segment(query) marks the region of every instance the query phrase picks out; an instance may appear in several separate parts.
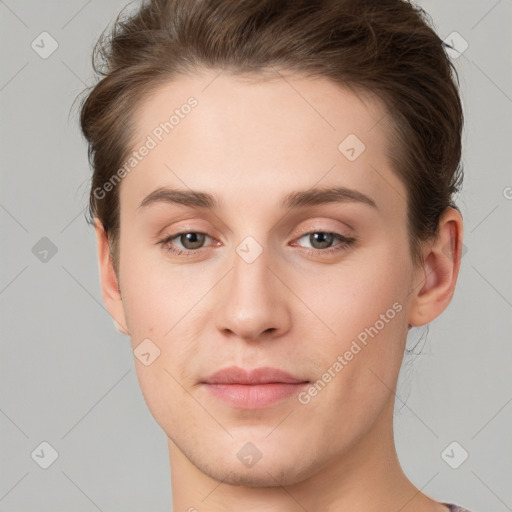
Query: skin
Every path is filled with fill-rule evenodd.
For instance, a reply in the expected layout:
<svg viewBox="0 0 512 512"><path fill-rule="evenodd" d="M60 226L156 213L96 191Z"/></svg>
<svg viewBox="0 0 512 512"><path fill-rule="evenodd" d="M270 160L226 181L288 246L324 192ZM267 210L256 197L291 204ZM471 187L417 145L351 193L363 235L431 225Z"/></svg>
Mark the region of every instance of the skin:
<svg viewBox="0 0 512 512"><path fill-rule="evenodd" d="M220 510L297 511L447 511L446 507L420 492L401 471L393 440L393 408L397 381L409 326L420 326L432 321L447 307L453 295L460 264L463 220L456 210L448 208L442 216L437 237L423 245L424 264L414 267L409 250L405 199L408 192L393 171L386 155L390 119L377 97L353 93L325 79L281 77L271 81L252 80L215 71L180 77L159 87L136 113L137 140L134 149L140 146L156 126L193 95L199 103L120 183L121 222L119 280L113 269L106 236L99 221L96 226L103 300L120 330L131 337L133 349L148 337L161 352L149 367L134 359L138 377L148 408L168 437L174 510L216 511ZM252 411L231 407L212 396L198 383L216 370L233 365L249 368L273 366L315 383L363 330L375 324L396 302L403 307L322 390L305 405L294 396L267 408ZM289 192L323 186L344 186L369 196L378 207L348 200L294 210L281 209L278 202ZM143 199L158 187L207 192L219 197L220 207L214 210L161 202L138 208ZM173 255L157 242L179 231L208 234L193 257ZM322 246L305 233L335 233L356 238L356 242L334 254L322 255ZM349 161L337 148L348 134L356 134L367 148L355 161ZM262 254L249 264L235 250L248 235L262 247ZM241 463L236 453L250 440L263 455L251 468ZM178 236L172 242L179 250L194 247ZM334 237L331 247L341 243Z"/></svg>

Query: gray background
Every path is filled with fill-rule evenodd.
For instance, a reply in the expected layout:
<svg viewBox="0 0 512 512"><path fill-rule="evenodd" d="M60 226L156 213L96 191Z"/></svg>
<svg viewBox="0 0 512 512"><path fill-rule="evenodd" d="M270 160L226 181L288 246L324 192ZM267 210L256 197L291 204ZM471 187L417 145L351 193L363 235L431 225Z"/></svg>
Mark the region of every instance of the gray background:
<svg viewBox="0 0 512 512"><path fill-rule="evenodd" d="M127 2L91 0L50 1L0 0L2 66L0 74L1 133L1 172L0 219L2 235L0 301L2 326L0 419L1 449L0 512L33 511L170 511L171 494L166 437L148 411L137 382L129 339L117 332L101 301L94 233L84 220L90 172L72 103L85 84L92 84L91 48L102 30ZM422 491L439 500L460 503L475 512L503 512L512 510L512 392L511 371L512 285L511 260L512 175L510 165L512 111L511 50L512 0L422 0L419 4L432 16L438 33L443 39L456 30L468 43L468 48L457 59L466 118L464 141L465 186L458 200L465 220L465 253L455 296L446 312L426 329L417 329L410 334L409 346L421 339L422 354L416 357L406 357L400 378L395 421L397 450L405 472ZM34 39L45 52L51 48L50 40L37 37L45 30L59 43L56 51L45 59L31 48ZM39 467L50 454L38 446L46 440L59 454L48 470ZM463 448L470 456L455 470L445 461L460 462ZM46 236L57 248L56 254L40 252L49 245ZM453 449L444 450L454 441L460 444Z"/></svg>

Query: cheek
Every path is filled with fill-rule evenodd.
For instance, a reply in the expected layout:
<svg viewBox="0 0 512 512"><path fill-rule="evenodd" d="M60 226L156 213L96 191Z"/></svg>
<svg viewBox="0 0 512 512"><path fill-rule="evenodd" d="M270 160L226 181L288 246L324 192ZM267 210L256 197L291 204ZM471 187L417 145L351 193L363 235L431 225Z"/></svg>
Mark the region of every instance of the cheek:
<svg viewBox="0 0 512 512"><path fill-rule="evenodd" d="M404 322L404 314L398 314L398 309L405 310L405 301L408 289L408 277L407 259L397 254L392 249L384 248L379 254L368 251L359 258L342 262L337 266L323 266L295 277L294 284L294 291L302 300L312 313L307 313L322 329L322 333L331 340L337 340L342 345L376 323L378 330L382 330L381 314L383 315L387 331L396 328L398 323Z"/></svg>
<svg viewBox="0 0 512 512"><path fill-rule="evenodd" d="M341 446L345 440L362 435L371 427L393 396L402 360L407 330L406 309L403 303L405 286L401 283L397 274L368 271L367 279L347 278L343 281L344 288L331 283L323 297L312 306L313 310L324 304L324 309L319 309L335 334L319 340L309 356L316 369L316 380L301 403L308 402L309 413L326 426L324 433L326 439L338 440ZM313 294L311 300L316 300Z"/></svg>
<svg viewBox="0 0 512 512"><path fill-rule="evenodd" d="M194 265L173 266L160 255L159 251L164 251L160 247L152 248L139 248L136 242L131 243L128 238L125 245L131 249L125 251L126 256L122 259L120 269L120 279L122 284L123 304L127 320L134 343L143 338L154 336L161 339L173 328L174 324L190 310L198 299L204 286L200 283L197 270L193 269Z"/></svg>
<svg viewBox="0 0 512 512"><path fill-rule="evenodd" d="M342 268L337 272L327 269L325 275L316 275L314 281L317 287L315 292L304 283L298 291L312 311L317 312L323 323L315 320L319 333L317 346L308 349L319 377L329 381L328 370L337 377L331 379L336 384L328 385L333 400L348 401L358 410L384 399L389 389L394 386L401 366L407 334L407 311L406 302L408 290L408 260L405 254L401 256L389 248L373 259L365 262L362 257L352 268Z"/></svg>
<svg viewBox="0 0 512 512"><path fill-rule="evenodd" d="M137 377L141 391L147 406L154 419L161 427L165 432L172 432L176 428L175 421L179 416L176 411L183 411L190 407L190 397L184 395L183 391L173 378L174 370L168 368L162 356L161 356L149 366L145 366L137 360L135 362Z"/></svg>

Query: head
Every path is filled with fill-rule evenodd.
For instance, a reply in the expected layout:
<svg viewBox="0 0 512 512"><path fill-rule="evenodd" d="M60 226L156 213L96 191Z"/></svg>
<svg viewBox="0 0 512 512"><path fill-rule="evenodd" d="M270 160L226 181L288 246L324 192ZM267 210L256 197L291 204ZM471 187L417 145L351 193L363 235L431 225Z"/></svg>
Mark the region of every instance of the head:
<svg viewBox="0 0 512 512"><path fill-rule="evenodd" d="M81 124L93 169L89 214L97 232L103 299L120 330L131 337L133 348L146 347L151 353L151 365L135 360L139 381L150 411L171 440L196 467L222 481L262 486L298 482L347 452L374 428L391 422L393 397L409 327L428 324L446 308L452 297L460 262L462 219L453 200L462 180L461 155L462 110L453 67L423 11L404 1L229 1L158 0L145 3L138 11L117 20L111 33L98 42L94 68L103 76L82 103ZM228 405L212 397L202 383L212 372L233 365L249 368L276 366L309 383L293 398L253 411ZM247 469L236 455L249 440L263 456L254 468ZM276 426L291 411L290 420Z"/></svg>

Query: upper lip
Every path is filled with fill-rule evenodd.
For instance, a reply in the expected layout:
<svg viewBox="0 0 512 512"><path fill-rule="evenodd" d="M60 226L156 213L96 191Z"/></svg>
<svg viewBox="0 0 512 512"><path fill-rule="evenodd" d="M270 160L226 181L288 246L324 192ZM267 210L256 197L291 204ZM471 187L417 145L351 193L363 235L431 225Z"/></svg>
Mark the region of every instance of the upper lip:
<svg viewBox="0 0 512 512"><path fill-rule="evenodd" d="M289 373L276 368L268 367L261 367L250 370L247 370L236 366L232 366L220 370L212 374L201 382L211 384L242 384L249 385L275 383L303 383L309 381L295 377Z"/></svg>

